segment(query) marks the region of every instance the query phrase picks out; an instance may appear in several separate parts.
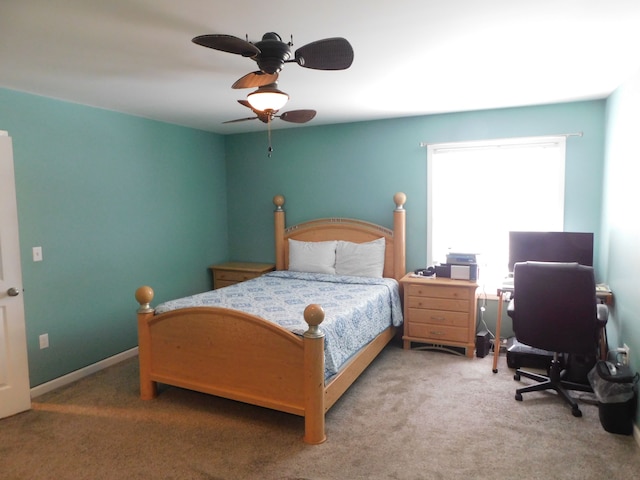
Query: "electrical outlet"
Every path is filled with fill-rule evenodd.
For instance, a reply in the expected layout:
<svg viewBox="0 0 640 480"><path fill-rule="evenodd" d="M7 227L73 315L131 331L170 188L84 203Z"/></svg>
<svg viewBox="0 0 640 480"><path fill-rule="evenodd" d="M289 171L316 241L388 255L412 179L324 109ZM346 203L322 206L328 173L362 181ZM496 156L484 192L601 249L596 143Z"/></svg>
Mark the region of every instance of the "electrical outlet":
<svg viewBox="0 0 640 480"><path fill-rule="evenodd" d="M623 364L628 365L630 364L630 349L626 343L624 343L622 348L624 352L624 358L622 362Z"/></svg>
<svg viewBox="0 0 640 480"><path fill-rule="evenodd" d="M47 333L43 334L42 333L39 337L39 341L40 349L45 349L49 347L49 338Z"/></svg>
<svg viewBox="0 0 640 480"><path fill-rule="evenodd" d="M33 261L35 262L39 262L43 260L43 258L42 247L38 246L32 248L32 253Z"/></svg>
<svg viewBox="0 0 640 480"><path fill-rule="evenodd" d="M630 365L629 353L630 349L627 344L623 344L623 346L617 348L612 352L615 353L615 362L624 365Z"/></svg>

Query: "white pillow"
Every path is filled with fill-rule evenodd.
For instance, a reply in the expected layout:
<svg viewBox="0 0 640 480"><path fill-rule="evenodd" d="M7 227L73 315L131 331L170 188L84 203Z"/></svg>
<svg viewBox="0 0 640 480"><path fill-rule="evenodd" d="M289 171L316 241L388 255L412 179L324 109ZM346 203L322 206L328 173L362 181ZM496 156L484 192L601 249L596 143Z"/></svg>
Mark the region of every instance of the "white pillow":
<svg viewBox="0 0 640 480"><path fill-rule="evenodd" d="M336 246L338 241L310 242L306 242L289 239L289 264L288 269L291 271L314 273L320 273L335 274Z"/></svg>
<svg viewBox="0 0 640 480"><path fill-rule="evenodd" d="M343 241L338 241L336 252L336 274L341 275L361 276L366 277L382 278L384 269L385 251L385 238L382 237L373 241L364 243L355 243Z"/></svg>

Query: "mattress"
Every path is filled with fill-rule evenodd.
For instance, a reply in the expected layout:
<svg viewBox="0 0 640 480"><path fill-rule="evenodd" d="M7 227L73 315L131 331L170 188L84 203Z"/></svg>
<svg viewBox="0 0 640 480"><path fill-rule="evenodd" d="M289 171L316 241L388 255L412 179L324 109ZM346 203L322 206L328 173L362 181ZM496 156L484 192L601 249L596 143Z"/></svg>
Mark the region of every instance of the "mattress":
<svg viewBox="0 0 640 480"><path fill-rule="evenodd" d="M302 314L306 306L313 303L321 305L325 313L325 319L319 327L325 335L325 379L335 375L349 358L391 325L400 326L403 321L398 282L388 278L371 278L285 271L275 271L257 278L223 288L163 303L156 307L155 312L159 314L182 308L203 306L218 307L240 310L273 322L301 337L308 327Z"/></svg>

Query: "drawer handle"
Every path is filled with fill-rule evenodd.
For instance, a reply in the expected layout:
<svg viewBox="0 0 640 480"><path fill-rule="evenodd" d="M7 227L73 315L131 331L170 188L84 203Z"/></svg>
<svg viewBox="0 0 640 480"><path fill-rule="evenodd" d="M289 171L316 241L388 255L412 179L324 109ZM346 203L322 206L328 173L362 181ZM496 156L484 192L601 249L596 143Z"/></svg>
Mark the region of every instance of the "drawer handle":
<svg viewBox="0 0 640 480"><path fill-rule="evenodd" d="M445 321L446 319L445 317L439 316L431 316L432 321L433 320L440 321Z"/></svg>
<svg viewBox="0 0 640 480"><path fill-rule="evenodd" d="M435 331L430 331L430 334L436 336L440 336L445 335L445 332Z"/></svg>

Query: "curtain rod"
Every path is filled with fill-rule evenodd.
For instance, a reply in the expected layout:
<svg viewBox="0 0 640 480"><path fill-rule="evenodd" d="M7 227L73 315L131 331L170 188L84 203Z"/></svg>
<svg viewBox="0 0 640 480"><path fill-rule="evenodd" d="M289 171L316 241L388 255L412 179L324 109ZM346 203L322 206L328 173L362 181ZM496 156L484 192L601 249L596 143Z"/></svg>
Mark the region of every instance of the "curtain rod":
<svg viewBox="0 0 640 480"><path fill-rule="evenodd" d="M475 140L455 142L434 142L430 143L424 142L420 142L419 147L427 147L431 145L446 143L448 144L453 143L480 142L498 142L504 140L513 140L517 138L523 138L532 139L554 137L562 137L560 136L569 137L573 136L582 137L584 132L579 131L581 132L558 134L540 135L536 136L514 137L510 137L497 139L481 140Z"/></svg>

